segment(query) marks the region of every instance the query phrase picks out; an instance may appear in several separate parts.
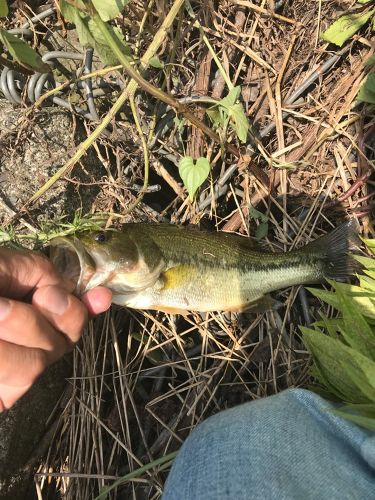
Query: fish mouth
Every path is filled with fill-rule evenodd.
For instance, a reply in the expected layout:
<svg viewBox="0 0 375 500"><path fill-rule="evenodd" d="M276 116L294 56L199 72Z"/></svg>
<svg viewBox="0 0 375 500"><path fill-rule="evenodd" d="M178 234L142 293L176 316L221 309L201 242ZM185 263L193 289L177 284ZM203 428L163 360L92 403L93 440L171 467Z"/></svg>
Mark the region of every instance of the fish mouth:
<svg viewBox="0 0 375 500"><path fill-rule="evenodd" d="M57 270L67 281L73 284L75 288L74 292L79 296L83 294L90 288L89 284L96 272L96 266L95 262L78 238L58 237L50 241L50 259Z"/></svg>

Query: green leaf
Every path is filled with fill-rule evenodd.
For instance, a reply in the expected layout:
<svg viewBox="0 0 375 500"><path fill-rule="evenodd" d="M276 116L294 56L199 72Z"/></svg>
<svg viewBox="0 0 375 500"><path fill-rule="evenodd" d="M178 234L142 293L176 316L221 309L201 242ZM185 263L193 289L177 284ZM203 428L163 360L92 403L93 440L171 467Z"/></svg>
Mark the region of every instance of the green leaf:
<svg viewBox="0 0 375 500"><path fill-rule="evenodd" d="M375 295L375 270L373 271L365 271L365 273L369 275L367 276L361 276L360 279L360 287L365 289L371 292Z"/></svg>
<svg viewBox="0 0 375 500"><path fill-rule="evenodd" d="M371 362L368 358L363 357L356 362L356 358L359 358L359 353L352 349L348 348L350 349L352 358L350 364L347 359L345 362L345 366L348 376L358 388L362 394L367 397L369 401L375 401L375 385L374 387L375 379L375 363L372 367L366 365L366 361ZM356 402L362 402L360 401L353 401ZM362 362L364 364L359 364ZM346 398L343 399L346 401Z"/></svg>
<svg viewBox="0 0 375 500"><path fill-rule="evenodd" d="M207 178L209 174L210 170L210 165L207 158L201 157L194 162L192 157L187 156L182 158L179 163L179 173L182 179L184 184L188 191L191 201L193 201L195 194L197 190L203 183Z"/></svg>
<svg viewBox="0 0 375 500"><path fill-rule="evenodd" d="M85 10L85 6L83 2L80 0L75 0L75 5L73 5L65 0L60 0L60 7L61 13L65 20L74 24L76 24L77 18L78 15L82 15L83 17L85 16L84 12L80 11Z"/></svg>
<svg viewBox="0 0 375 500"><path fill-rule="evenodd" d="M240 95L241 91L241 90L240 86L237 86L230 90L226 97L219 101L217 105L218 106L225 108L229 110L237 101Z"/></svg>
<svg viewBox="0 0 375 500"><path fill-rule="evenodd" d="M337 339L338 338L338 334L343 324L343 322L342 318L327 318L326 316L322 315L321 316L322 320L315 322L314 322L313 326L316 327L324 327L330 337Z"/></svg>
<svg viewBox="0 0 375 500"><path fill-rule="evenodd" d="M249 123L242 104L237 103L241 90L240 85L230 90L227 96L221 100L216 104L206 111L215 127L221 126L224 128L229 120L232 128L241 142L246 142L249 129Z"/></svg>
<svg viewBox="0 0 375 500"><path fill-rule="evenodd" d="M375 318L375 300L372 294L364 290L358 286L340 283L341 284L336 283L335 285L346 289L361 313L365 316L371 318ZM340 309L340 304L338 298L333 292L329 292L325 290L307 287L310 292L316 296L336 309Z"/></svg>
<svg viewBox="0 0 375 500"><path fill-rule="evenodd" d="M233 120L232 127L236 133L238 138L242 143L246 142L249 129L249 123L242 104L238 103L231 107L228 111L229 113L229 117Z"/></svg>
<svg viewBox="0 0 375 500"><path fill-rule="evenodd" d="M361 265L370 270L375 269L375 259L373 258L355 255L354 254L354 259L358 261Z"/></svg>
<svg viewBox="0 0 375 500"><path fill-rule="evenodd" d="M8 9L7 0L0 0L0 17L5 17L7 16L9 11Z"/></svg>
<svg viewBox="0 0 375 500"><path fill-rule="evenodd" d="M367 239L363 238L363 240L366 246L375 254L375 239Z"/></svg>
<svg viewBox="0 0 375 500"><path fill-rule="evenodd" d="M93 41L90 45L90 43L86 44L92 47L98 54L100 58L105 64L110 65L114 65L120 63L117 57L107 43L101 32L98 28L96 24L93 20L89 19L87 23L87 26ZM123 35L121 31L118 27L114 27L110 25L107 25L108 30L112 32L118 39L118 43L122 45L121 49L126 57L131 60L131 51L130 47L126 45Z"/></svg>
<svg viewBox="0 0 375 500"><path fill-rule="evenodd" d="M346 412L339 409L334 409L336 410L330 410L331 412L348 420L351 421L361 427L363 427L371 431L375 431L375 418L367 417Z"/></svg>
<svg viewBox="0 0 375 500"><path fill-rule="evenodd" d="M375 73L370 73L364 83L362 85L357 95L357 101L362 102L370 103L371 104L375 104Z"/></svg>
<svg viewBox="0 0 375 500"><path fill-rule="evenodd" d="M352 366L353 362L350 355L356 351L344 345L341 341L327 336L312 329L301 327L304 341L312 355L316 366L318 370L323 376L322 382L337 396L342 400L354 403L364 403L371 402L370 398L359 390L358 383L354 382L352 378L348 373L348 366Z"/></svg>
<svg viewBox="0 0 375 500"><path fill-rule="evenodd" d="M219 110L215 105L214 107L208 108L206 111L207 114L212 122L212 123L215 128L219 127L222 123L221 122L221 114Z"/></svg>
<svg viewBox="0 0 375 500"><path fill-rule="evenodd" d="M50 70L50 66L43 62L41 58L34 49L29 46L26 42L15 36L0 28L0 40L4 45L14 59L16 61L25 68L41 73L48 73Z"/></svg>
<svg viewBox="0 0 375 500"><path fill-rule="evenodd" d="M341 47L348 39L352 36L364 25L365 25L374 13L375 9L364 13L361 12L357 13L350 13L346 14L341 17L336 21L323 33L322 37L326 42L332 43Z"/></svg>
<svg viewBox="0 0 375 500"><path fill-rule="evenodd" d="M341 407L340 406L340 410L351 412L363 415L368 417L375 418L375 403L372 403L368 404L347 404Z"/></svg>
<svg viewBox="0 0 375 500"><path fill-rule="evenodd" d="M103 63L110 65L118 64L118 60L104 38L101 32L97 27L96 23L83 12L74 6L70 4L65 0L61 0L60 6L63 17L68 21L75 24L80 43L85 47L92 47L96 51ZM118 38L120 44L124 46L125 55L130 58L131 53L129 47L125 45L125 41L121 31L119 28L107 25L108 29ZM79 1L78 7L84 5Z"/></svg>
<svg viewBox="0 0 375 500"><path fill-rule="evenodd" d="M365 356L368 356L375 361L375 336L370 326L363 316L358 310L350 297L338 288L336 290L343 316L343 328L341 328L341 332L346 341L351 347Z"/></svg>
<svg viewBox="0 0 375 500"><path fill-rule="evenodd" d="M164 68L164 63L160 61L160 60L156 55L149 60L149 65L157 69L161 69Z"/></svg>
<svg viewBox="0 0 375 500"><path fill-rule="evenodd" d="M258 241L259 240L267 236L268 232L268 223L266 222L262 222L257 228L255 233L255 237Z"/></svg>
<svg viewBox="0 0 375 500"><path fill-rule="evenodd" d="M92 0L93 4L103 21L108 21L113 19L117 17L121 13L128 2L128 0Z"/></svg>

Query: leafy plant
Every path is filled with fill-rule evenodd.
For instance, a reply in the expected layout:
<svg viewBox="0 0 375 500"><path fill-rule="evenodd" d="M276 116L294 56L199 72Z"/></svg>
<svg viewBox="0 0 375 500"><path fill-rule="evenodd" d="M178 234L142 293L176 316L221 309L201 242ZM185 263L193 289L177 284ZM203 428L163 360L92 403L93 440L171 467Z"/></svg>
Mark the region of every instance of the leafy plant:
<svg viewBox="0 0 375 500"><path fill-rule="evenodd" d="M322 35L323 40L336 45L341 46L365 25L375 14L375 9L364 12L350 12L342 16L331 25ZM373 23L373 29L375 29L375 17Z"/></svg>
<svg viewBox="0 0 375 500"><path fill-rule="evenodd" d="M207 113L215 127L221 127L225 130L229 124L241 142L246 142L249 129L249 123L241 103L237 102L241 91L240 85L231 89L226 97L221 100L216 104L207 110Z"/></svg>
<svg viewBox="0 0 375 500"><path fill-rule="evenodd" d="M186 156L180 159L179 166L179 173L182 179L184 184L188 191L191 201L193 201L195 194L197 190L203 183L207 178L209 174L210 170L210 166L209 162L207 158L201 157L194 162L193 158L189 156Z"/></svg>
<svg viewBox="0 0 375 500"><path fill-rule="evenodd" d="M339 317L331 319L324 316L310 328L302 327L304 341L312 355L314 363L313 374L317 379L320 385L319 391L325 396L336 401L343 402L343 406L332 411L364 427L375 430L375 264L375 258L356 257L364 268L364 275L360 276L359 286L332 282L333 292L310 289L312 293L337 309L340 313ZM374 240L366 240L371 252L375 250Z"/></svg>

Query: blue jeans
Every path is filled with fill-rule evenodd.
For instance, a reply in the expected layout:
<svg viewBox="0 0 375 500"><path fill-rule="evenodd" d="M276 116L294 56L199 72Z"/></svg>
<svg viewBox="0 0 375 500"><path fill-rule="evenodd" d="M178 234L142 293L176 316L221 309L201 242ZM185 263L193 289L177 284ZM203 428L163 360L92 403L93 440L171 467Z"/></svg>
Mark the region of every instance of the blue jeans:
<svg viewBox="0 0 375 500"><path fill-rule="evenodd" d="M211 417L198 426L186 440L174 462L166 484L163 500L240 500L244 499L347 500L375 500L375 434L368 432L325 410L333 405L307 390L291 389L277 395L235 407Z"/></svg>

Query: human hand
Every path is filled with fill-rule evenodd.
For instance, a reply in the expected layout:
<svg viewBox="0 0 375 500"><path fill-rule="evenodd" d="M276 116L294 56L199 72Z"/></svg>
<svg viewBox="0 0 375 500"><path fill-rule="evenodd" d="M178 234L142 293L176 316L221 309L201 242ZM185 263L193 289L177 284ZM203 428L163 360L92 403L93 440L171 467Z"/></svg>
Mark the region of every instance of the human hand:
<svg viewBox="0 0 375 500"><path fill-rule="evenodd" d="M58 274L48 259L34 252L24 252L0 248L0 412L11 407L19 398L27 392L35 380L47 366L53 363L73 348L74 343L79 340L89 314L97 314L109 308L111 301L111 292L102 286L92 289L80 300L71 294L72 286Z"/></svg>

